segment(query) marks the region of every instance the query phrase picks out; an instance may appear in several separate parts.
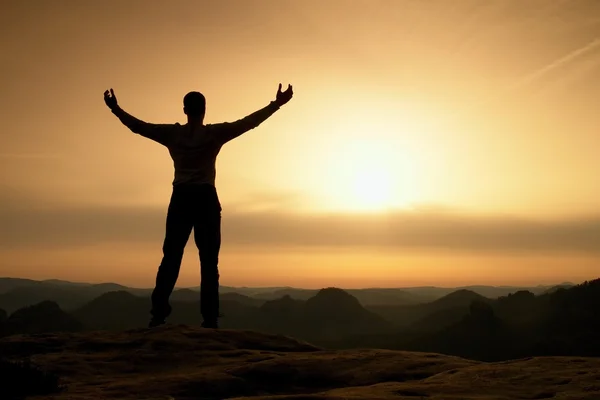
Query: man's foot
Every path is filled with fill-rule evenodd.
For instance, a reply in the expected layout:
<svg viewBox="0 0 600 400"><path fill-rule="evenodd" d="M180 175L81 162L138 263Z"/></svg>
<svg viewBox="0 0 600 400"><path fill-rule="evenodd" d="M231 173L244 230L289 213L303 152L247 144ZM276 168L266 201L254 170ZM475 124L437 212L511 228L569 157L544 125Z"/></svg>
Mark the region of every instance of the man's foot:
<svg viewBox="0 0 600 400"><path fill-rule="evenodd" d="M201 326L204 328L213 329L218 329L218 324L216 320L214 321L204 321Z"/></svg>
<svg viewBox="0 0 600 400"><path fill-rule="evenodd" d="M156 327L162 325L163 325L167 322L163 319L155 319L153 317L149 323L148 327L151 328Z"/></svg>

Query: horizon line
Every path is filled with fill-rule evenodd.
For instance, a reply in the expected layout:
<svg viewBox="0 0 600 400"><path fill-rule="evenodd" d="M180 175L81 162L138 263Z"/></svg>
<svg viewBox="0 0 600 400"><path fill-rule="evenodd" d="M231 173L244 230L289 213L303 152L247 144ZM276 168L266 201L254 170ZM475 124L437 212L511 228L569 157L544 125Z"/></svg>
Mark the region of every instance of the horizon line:
<svg viewBox="0 0 600 400"><path fill-rule="evenodd" d="M429 285L407 286L381 287L371 286L356 288L346 288L339 286L324 285L318 288L310 288L285 285L279 286L240 286L220 285L220 288L245 289L292 289L299 290L316 291L328 288L336 288L344 290L392 290L433 288L440 289L458 289L476 287L501 288L524 288L547 287L553 287L565 285L570 285L575 286L598 278L591 278L579 282L565 281L549 284L534 284L530 285L524 284L502 285L480 284L470 284L454 286L441 286ZM0 279L10 279L25 280L37 282L59 282L94 286L111 284L122 286L129 289L152 290L151 286L132 286L112 281L95 282L77 281L73 281L55 278L39 279L27 278L12 276L0 276ZM189 289L199 289L200 285L196 286L175 286L174 290Z"/></svg>

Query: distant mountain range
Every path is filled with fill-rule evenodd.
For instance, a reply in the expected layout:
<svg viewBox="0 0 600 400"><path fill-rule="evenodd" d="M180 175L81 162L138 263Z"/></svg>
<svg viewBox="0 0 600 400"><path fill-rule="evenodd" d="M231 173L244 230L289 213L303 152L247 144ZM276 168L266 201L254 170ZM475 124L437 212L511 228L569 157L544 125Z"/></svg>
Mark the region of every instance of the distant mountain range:
<svg viewBox="0 0 600 400"><path fill-rule="evenodd" d="M434 288L383 289L345 290L337 288L326 288L316 291L291 288L244 289L225 288L220 295L223 317L220 321L221 328L259 331L296 337L328 348L381 348L436 352L490 361L532 355L587 355L600 356L600 279L577 285L563 284L552 287L535 287L537 294L529 290L518 290L496 298L490 298L472 290L461 288L450 291ZM34 281L9 278L0 280L0 336L22 333L41 333L59 331L107 330L114 331L146 327L149 318L150 289L129 288L114 284L87 284L58 281ZM192 287L175 290L171 299L173 310L168 322L172 324L200 325L200 292ZM489 292L499 293L499 288L482 287ZM445 294L428 301L415 299L431 299L432 293ZM406 303L408 296L421 296L410 298L413 303Z"/></svg>
<svg viewBox="0 0 600 400"><path fill-rule="evenodd" d="M0 307L10 313L20 308L46 300L55 301L63 310L75 310L100 295L114 291L124 291L137 296L149 296L152 288L133 288L115 283L103 283L97 284L73 282L58 280L35 280L15 278L0 278ZM542 294L560 287L572 287L573 283L562 283L557 285L529 287L489 286L471 286L451 288L429 287L385 288L343 289L354 297L364 306L378 307L421 304L431 302L458 290L467 290L485 297L493 299L520 291L528 291L534 294ZM279 299L285 296L298 300L307 300L318 293L319 289L306 289L287 287L253 288L245 287L233 287L221 286L220 293L230 299L236 298L245 304L260 305L266 301ZM172 300L194 301L199 298L199 287L177 288L172 295Z"/></svg>

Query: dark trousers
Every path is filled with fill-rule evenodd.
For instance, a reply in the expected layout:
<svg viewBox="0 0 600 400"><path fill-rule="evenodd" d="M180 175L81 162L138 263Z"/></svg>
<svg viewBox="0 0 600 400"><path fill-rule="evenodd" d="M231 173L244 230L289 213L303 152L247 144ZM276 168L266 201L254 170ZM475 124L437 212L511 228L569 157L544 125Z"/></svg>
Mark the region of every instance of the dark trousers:
<svg viewBox="0 0 600 400"><path fill-rule="evenodd" d="M163 257L156 278L156 285L151 297L152 303L151 313L156 320L166 319L171 313L169 298L175 286L179 273L185 247L193 227L194 233L194 240L199 252L201 272L201 293L200 297L201 313L205 321L215 322L219 315L219 281L218 260L221 241L221 207L215 187L211 185L175 185L173 189L166 220L166 231L163 246Z"/></svg>

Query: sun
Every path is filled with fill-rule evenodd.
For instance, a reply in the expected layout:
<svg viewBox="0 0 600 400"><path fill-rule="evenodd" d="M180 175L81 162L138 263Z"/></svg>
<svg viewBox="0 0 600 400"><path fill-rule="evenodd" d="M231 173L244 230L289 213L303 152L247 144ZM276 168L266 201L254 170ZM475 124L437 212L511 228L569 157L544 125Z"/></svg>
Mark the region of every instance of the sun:
<svg viewBox="0 0 600 400"><path fill-rule="evenodd" d="M354 206L358 208L365 209L376 210L383 209L391 205L392 197L391 179L388 172L384 169L379 167L373 167L365 166L361 171L357 171L353 178L353 198Z"/></svg>
<svg viewBox="0 0 600 400"><path fill-rule="evenodd" d="M401 157L394 152L394 148L384 140L378 139L353 139L338 147L334 157L330 158L331 168L328 175L326 191L328 195L330 207L338 211L353 212L377 212L406 207L414 200L414 187L410 179L410 169L405 157Z"/></svg>

